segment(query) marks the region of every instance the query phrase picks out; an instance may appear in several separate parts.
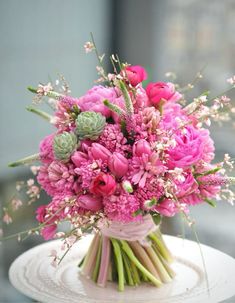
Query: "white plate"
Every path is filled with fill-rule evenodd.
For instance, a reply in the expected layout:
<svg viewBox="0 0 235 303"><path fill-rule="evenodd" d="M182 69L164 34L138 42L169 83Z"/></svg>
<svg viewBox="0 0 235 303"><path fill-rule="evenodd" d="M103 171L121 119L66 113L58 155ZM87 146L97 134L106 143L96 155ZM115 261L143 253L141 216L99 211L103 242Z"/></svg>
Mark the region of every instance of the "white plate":
<svg viewBox="0 0 235 303"><path fill-rule="evenodd" d="M121 293L117 291L117 285L113 283L109 283L107 288L100 288L90 280L88 280L80 275L77 265L85 253L91 240L91 236L87 236L77 242L62 262L59 267L55 268L50 265L51 259L49 256L52 249L58 249L61 245L61 241L53 241L34 247L17 258L13 263L9 271L9 277L12 285L27 296L44 303L112 303L116 302L121 303L136 303L140 302L149 303L178 303L182 302L187 303L213 303L220 302L235 295L235 260L231 257L219 251L205 245L201 245L208 275L209 289L207 286L199 246L194 242L170 236L165 236L165 239L170 249L174 254L176 258L173 267L177 274L173 282L169 283L158 289L150 285L142 285L138 287L125 287L125 291Z"/></svg>

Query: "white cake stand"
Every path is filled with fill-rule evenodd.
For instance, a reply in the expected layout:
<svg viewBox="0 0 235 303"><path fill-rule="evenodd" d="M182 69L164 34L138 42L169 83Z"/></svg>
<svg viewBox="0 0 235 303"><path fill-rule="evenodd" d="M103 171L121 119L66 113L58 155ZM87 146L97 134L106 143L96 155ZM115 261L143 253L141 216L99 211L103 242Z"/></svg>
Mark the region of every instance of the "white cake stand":
<svg viewBox="0 0 235 303"><path fill-rule="evenodd" d="M125 291L121 293L117 291L117 285L110 282L106 288L101 288L89 280L80 275L77 265L85 253L91 240L91 236L87 236L77 242L59 266L55 268L50 265L51 259L49 256L52 249L60 249L61 241L52 241L35 247L29 250L17 258L13 263L9 271L9 278L14 287L27 296L44 303L118 303L181 303L213 303L220 302L235 295L235 260L231 257L219 251L205 245L201 245L206 265L208 280L209 285L206 282L206 276L203 268L203 264L198 244L194 242L170 236L165 236L165 240L170 250L174 253L176 260L173 267L177 275L171 283L165 285L158 289L150 285L142 285L138 287L125 287Z"/></svg>

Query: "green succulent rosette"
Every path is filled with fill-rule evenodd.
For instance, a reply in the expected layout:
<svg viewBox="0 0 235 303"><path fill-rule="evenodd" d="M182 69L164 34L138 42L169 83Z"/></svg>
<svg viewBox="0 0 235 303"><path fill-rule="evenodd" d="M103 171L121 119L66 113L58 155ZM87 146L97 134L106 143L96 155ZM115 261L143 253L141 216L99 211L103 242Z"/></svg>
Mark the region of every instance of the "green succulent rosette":
<svg viewBox="0 0 235 303"><path fill-rule="evenodd" d="M78 144L77 136L73 133L68 132L64 132L60 134L59 134L54 137L53 144L53 149L54 155L57 160L64 161L68 161L71 155L75 150L77 148Z"/></svg>
<svg viewBox="0 0 235 303"><path fill-rule="evenodd" d="M104 129L106 123L106 119L105 118L102 114L95 112L90 111L86 111L79 114L76 120L76 127L75 131L79 139L87 139L96 140L102 133Z"/></svg>

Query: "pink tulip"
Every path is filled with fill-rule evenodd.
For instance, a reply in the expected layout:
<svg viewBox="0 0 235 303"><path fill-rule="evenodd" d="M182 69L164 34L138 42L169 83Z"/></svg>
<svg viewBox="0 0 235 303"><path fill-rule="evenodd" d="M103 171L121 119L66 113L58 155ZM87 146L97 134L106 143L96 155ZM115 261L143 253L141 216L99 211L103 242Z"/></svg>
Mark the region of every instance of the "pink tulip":
<svg viewBox="0 0 235 303"><path fill-rule="evenodd" d="M99 174L98 174L92 182L90 188L90 192L96 195L107 196L108 196L112 195L115 191L117 186L115 181L114 177L109 174L101 173Z"/></svg>
<svg viewBox="0 0 235 303"><path fill-rule="evenodd" d="M111 157L110 157L108 162L108 166L110 170L115 176L119 178L124 176L127 173L128 169L128 160L121 154L117 152L114 152Z"/></svg>
<svg viewBox="0 0 235 303"><path fill-rule="evenodd" d="M102 202L101 198L97 197L94 197L90 195L81 195L78 199L79 205L84 208L91 211L99 211L102 207Z"/></svg>
<svg viewBox="0 0 235 303"><path fill-rule="evenodd" d="M109 161L108 160L111 155L111 152L106 148L100 144L96 143L93 143L89 151L89 155L95 160Z"/></svg>
<svg viewBox="0 0 235 303"><path fill-rule="evenodd" d="M137 141L133 146L133 154L138 157L141 157L143 153L144 154L151 155L152 153L151 147L149 143L144 139L141 139Z"/></svg>
<svg viewBox="0 0 235 303"><path fill-rule="evenodd" d="M149 83L146 88L147 96L148 94L150 104L154 105L158 105L161 101L162 100L174 102L180 100L182 96L181 94L175 91L175 88L173 84L171 83L158 82L154 83Z"/></svg>
<svg viewBox="0 0 235 303"><path fill-rule="evenodd" d="M75 151L71 157L72 162L74 163L76 167L80 167L82 162L83 162L87 160L87 155L84 153L79 151Z"/></svg>
<svg viewBox="0 0 235 303"><path fill-rule="evenodd" d="M132 86L136 86L143 81L147 79L147 74L145 70L142 66L129 66L124 69L126 70L121 73L126 76L127 76L128 80Z"/></svg>

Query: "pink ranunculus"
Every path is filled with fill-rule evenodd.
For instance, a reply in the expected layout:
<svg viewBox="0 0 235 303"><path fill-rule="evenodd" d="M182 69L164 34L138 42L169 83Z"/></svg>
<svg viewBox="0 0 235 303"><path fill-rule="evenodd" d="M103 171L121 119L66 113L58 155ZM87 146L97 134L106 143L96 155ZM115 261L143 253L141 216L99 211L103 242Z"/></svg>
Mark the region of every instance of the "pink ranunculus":
<svg viewBox="0 0 235 303"><path fill-rule="evenodd" d="M102 209L102 199L99 197L93 197L92 195L88 195L88 194L86 195L82 195L78 197L78 200L79 206L87 210L94 211L100 211L98 210Z"/></svg>
<svg viewBox="0 0 235 303"><path fill-rule="evenodd" d="M107 118L111 116L111 112L103 103L103 101L107 99L111 102L115 97L116 99L116 93L114 88L110 88L102 86L94 86L93 88L88 91L85 95L79 98L78 104L82 112L83 111L93 111L98 112L105 116Z"/></svg>
<svg viewBox="0 0 235 303"><path fill-rule="evenodd" d="M108 166L110 170L115 176L119 178L124 176L127 173L128 169L128 160L121 154L117 152L115 152L109 157Z"/></svg>
<svg viewBox="0 0 235 303"><path fill-rule="evenodd" d="M130 84L135 87L136 86L143 81L147 79L147 73L143 67L138 65L136 66L130 66L126 67L122 74L126 76Z"/></svg>
<svg viewBox="0 0 235 303"><path fill-rule="evenodd" d="M98 143L92 143L91 148L90 146L89 152L90 158L93 158L95 160L101 160L105 162L107 162L110 156L112 155L110 151L106 148L100 144Z"/></svg>
<svg viewBox="0 0 235 303"><path fill-rule="evenodd" d="M183 130L179 130L175 132L175 134L171 137L176 141L176 146L168 150L168 157L167 166L171 169L176 167L183 168L188 167L195 164L200 160L201 160L204 153L205 144L207 139L204 135L203 130L197 129L191 125L187 125L189 126L185 126Z"/></svg>
<svg viewBox="0 0 235 303"><path fill-rule="evenodd" d="M48 164L52 162L55 158L54 159L53 146L53 142L54 134L53 134L46 136L40 143L39 147L40 151L40 159L44 164Z"/></svg>
<svg viewBox="0 0 235 303"><path fill-rule="evenodd" d="M137 157L141 157L144 154L151 155L152 153L151 147L149 143L144 139L139 139L141 140L136 141L133 146L133 155Z"/></svg>
<svg viewBox="0 0 235 303"><path fill-rule="evenodd" d="M171 83L159 82L155 82L157 83L149 83L146 88L146 91L149 98L149 101L152 105L157 106L160 102L161 100L175 102L181 99L182 95L176 91L174 85Z"/></svg>
<svg viewBox="0 0 235 303"><path fill-rule="evenodd" d="M55 224L49 224L49 225L44 227L41 231L41 234L45 240L49 240L54 238L57 228L57 225Z"/></svg>
<svg viewBox="0 0 235 303"><path fill-rule="evenodd" d="M76 167L80 167L81 163L87 161L88 157L87 154L84 153L79 151L75 151L71 157L72 162L73 162Z"/></svg>
<svg viewBox="0 0 235 303"><path fill-rule="evenodd" d="M112 195L115 191L117 186L115 181L114 177L109 174L101 173L99 173L93 180L91 183L90 190L90 192L96 195L107 196Z"/></svg>

